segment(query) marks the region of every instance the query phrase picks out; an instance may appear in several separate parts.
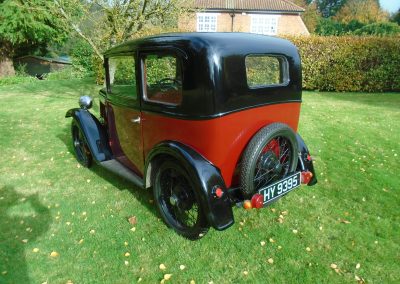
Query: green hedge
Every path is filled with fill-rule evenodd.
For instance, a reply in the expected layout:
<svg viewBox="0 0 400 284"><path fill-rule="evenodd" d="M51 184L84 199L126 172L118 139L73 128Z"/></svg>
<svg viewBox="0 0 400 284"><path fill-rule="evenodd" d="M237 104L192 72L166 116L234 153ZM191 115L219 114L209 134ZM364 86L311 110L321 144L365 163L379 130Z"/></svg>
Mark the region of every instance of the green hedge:
<svg viewBox="0 0 400 284"><path fill-rule="evenodd" d="M321 37L312 36L308 37L302 37L288 38L298 47L302 58L303 78L303 89L311 90L332 91L356 91L371 92L400 91L400 37Z"/></svg>

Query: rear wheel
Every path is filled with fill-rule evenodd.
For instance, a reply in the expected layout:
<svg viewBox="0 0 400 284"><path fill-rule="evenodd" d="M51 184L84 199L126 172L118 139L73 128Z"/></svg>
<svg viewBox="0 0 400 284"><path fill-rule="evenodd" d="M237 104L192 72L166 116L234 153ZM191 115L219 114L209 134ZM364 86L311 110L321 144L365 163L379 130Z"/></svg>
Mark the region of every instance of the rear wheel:
<svg viewBox="0 0 400 284"><path fill-rule="evenodd" d="M290 173L294 172L297 166L298 156L298 147L296 137L294 132L290 127L285 124L279 123L274 123L263 128L252 138L243 155L240 174L241 189L245 197L249 197L261 189L268 185L285 177Z"/></svg>
<svg viewBox="0 0 400 284"><path fill-rule="evenodd" d="M189 239L194 240L202 237L208 230L208 226L205 214L203 212L193 183L189 177L187 172L176 160L167 160L162 162L155 175L153 189L156 202L160 213L165 223L181 235Z"/></svg>
<svg viewBox="0 0 400 284"><path fill-rule="evenodd" d="M83 133L75 119L72 122L71 129L73 145L75 152L76 157L79 163L88 168L92 165L92 156Z"/></svg>

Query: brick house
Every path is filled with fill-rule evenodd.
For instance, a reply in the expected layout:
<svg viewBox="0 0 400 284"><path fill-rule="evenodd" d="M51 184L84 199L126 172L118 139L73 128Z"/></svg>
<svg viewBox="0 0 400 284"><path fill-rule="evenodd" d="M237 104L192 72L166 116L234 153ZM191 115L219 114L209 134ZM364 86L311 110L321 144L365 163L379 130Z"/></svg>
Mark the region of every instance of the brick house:
<svg viewBox="0 0 400 284"><path fill-rule="evenodd" d="M194 7L195 15L189 15L178 20L180 30L204 32L248 32L269 35L310 35L300 16L304 9L287 0L194 0Z"/></svg>

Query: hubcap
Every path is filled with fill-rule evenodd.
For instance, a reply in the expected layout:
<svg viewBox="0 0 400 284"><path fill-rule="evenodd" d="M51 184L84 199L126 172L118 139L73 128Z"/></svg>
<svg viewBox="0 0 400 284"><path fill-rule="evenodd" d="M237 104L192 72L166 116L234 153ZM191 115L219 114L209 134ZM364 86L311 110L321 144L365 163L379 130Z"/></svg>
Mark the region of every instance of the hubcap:
<svg viewBox="0 0 400 284"><path fill-rule="evenodd" d="M291 162L291 154L290 143L287 138L279 136L270 141L264 148L259 156L256 166L254 176L254 185L255 191L267 185L276 180L278 180L285 176L288 173Z"/></svg>
<svg viewBox="0 0 400 284"><path fill-rule="evenodd" d="M161 175L160 182L161 198L162 196L164 206L163 210L176 226L180 226L182 228L190 228L196 225L198 217L198 211L199 209L195 199L193 190L188 181L187 177L177 168L170 168L163 171Z"/></svg>
<svg viewBox="0 0 400 284"><path fill-rule="evenodd" d="M178 200L176 196L175 195L171 195L173 196L170 196L169 201L172 206L176 206L178 202Z"/></svg>

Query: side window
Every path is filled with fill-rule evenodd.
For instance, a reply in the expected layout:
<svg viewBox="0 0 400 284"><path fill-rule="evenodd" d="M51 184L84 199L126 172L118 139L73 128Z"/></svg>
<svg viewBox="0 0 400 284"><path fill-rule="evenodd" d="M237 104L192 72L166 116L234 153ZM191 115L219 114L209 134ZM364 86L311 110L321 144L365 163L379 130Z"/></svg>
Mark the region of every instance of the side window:
<svg viewBox="0 0 400 284"><path fill-rule="evenodd" d="M272 86L283 85L287 84L289 81L289 72L288 63L286 58L282 56L262 55L248 55L245 59L247 82L248 88L256 88Z"/></svg>
<svg viewBox="0 0 400 284"><path fill-rule="evenodd" d="M149 54L144 57L142 62L143 66L144 90L144 98L146 101L170 105L180 105L182 101L182 73L181 62L176 55L168 54Z"/></svg>
<svg viewBox="0 0 400 284"><path fill-rule="evenodd" d="M128 96L133 98L137 98L136 89L135 63L133 56L121 56L119 57L113 57L109 59L109 70L110 84L111 94L121 95Z"/></svg>

